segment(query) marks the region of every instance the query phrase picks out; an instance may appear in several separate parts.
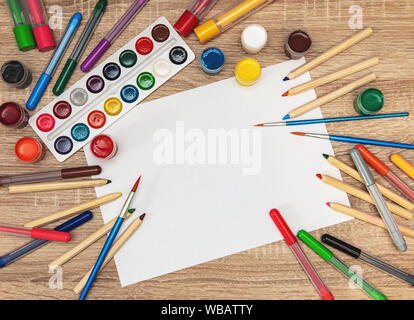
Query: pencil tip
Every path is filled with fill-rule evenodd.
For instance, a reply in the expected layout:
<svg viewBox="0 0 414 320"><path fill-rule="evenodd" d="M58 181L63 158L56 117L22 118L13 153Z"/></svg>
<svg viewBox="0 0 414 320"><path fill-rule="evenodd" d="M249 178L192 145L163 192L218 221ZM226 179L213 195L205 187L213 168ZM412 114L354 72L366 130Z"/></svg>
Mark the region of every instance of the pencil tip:
<svg viewBox="0 0 414 320"><path fill-rule="evenodd" d="M146 214L145 213L143 214L139 217L141 221L142 220L145 218Z"/></svg>
<svg viewBox="0 0 414 320"><path fill-rule="evenodd" d="M111 180L107 180L107 184L109 184L113 182Z"/></svg>
<svg viewBox="0 0 414 320"><path fill-rule="evenodd" d="M257 124L253 126L261 127L264 125L262 124Z"/></svg>
<svg viewBox="0 0 414 320"><path fill-rule="evenodd" d="M290 119L290 115L288 114L286 115L281 119L284 120Z"/></svg>
<svg viewBox="0 0 414 320"><path fill-rule="evenodd" d="M320 174L316 174L317 177L322 180L322 175Z"/></svg>
<svg viewBox="0 0 414 320"><path fill-rule="evenodd" d="M323 157L326 159L329 159L330 156L326 154L323 153Z"/></svg>
<svg viewBox="0 0 414 320"><path fill-rule="evenodd" d="M140 176L133 187L131 191L134 192L136 192L137 189L141 178L141 176Z"/></svg>
<svg viewBox="0 0 414 320"><path fill-rule="evenodd" d="M328 202L325 204L329 207L332 205L330 204L332 203Z"/></svg>
<svg viewBox="0 0 414 320"><path fill-rule="evenodd" d="M282 80L285 81L289 81L290 80L289 77L286 77Z"/></svg>
<svg viewBox="0 0 414 320"><path fill-rule="evenodd" d="M299 132L291 132L291 134L301 136L305 136L305 133Z"/></svg>
<svg viewBox="0 0 414 320"><path fill-rule="evenodd" d="M128 210L128 214L129 212L131 214L135 212L137 210L134 208L132 208Z"/></svg>
<svg viewBox="0 0 414 320"><path fill-rule="evenodd" d="M286 91L282 96L284 97L289 95L289 91Z"/></svg>

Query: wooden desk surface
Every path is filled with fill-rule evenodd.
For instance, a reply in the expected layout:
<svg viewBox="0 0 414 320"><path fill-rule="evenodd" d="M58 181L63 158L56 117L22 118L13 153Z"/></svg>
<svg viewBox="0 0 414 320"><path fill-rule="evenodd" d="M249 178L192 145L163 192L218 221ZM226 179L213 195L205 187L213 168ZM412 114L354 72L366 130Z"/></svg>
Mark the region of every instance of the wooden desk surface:
<svg viewBox="0 0 414 320"><path fill-rule="evenodd" d="M95 299L253 299L315 299L319 298L295 259L282 241L207 263L124 288L120 286L115 265L112 261L99 276L88 298ZM353 34L348 25L349 9L356 2L345 0L318 1L302 0L278 0L212 41L207 45L220 47L226 53L227 63L220 75L211 78L201 71L198 63L194 62L150 97L154 99L233 76L233 70L236 63L248 54L243 52L240 43L240 32L248 23L261 23L269 33L269 44L256 57L263 67L287 60L283 50L284 40L291 31L298 28L308 31L313 39L313 48L306 58L311 59ZM379 80L373 85L384 91L386 98L385 112L413 111L414 93L414 53L413 48L414 0L396 1L361 1L357 2L363 9L364 27L372 26L375 35L311 72L312 77L316 78L375 55L380 56L381 64L375 68ZM63 289L49 289L48 263L101 226L102 220L99 210L93 210L95 218L75 232L73 242L67 245L52 243L0 271L0 299L77 299L72 289L93 263L103 243L103 239L63 266ZM21 225L25 222L94 198L94 190L71 191L16 195L10 195L2 188L0 192L1 222ZM408 271L414 272L414 240L407 238L408 252L402 254L395 250L386 231L359 221L353 221L314 232L315 237L328 231L364 248L369 252ZM413 117L405 119L342 123L327 125L330 133L385 139L413 143ZM18 162L13 154L14 143L22 136L36 136L29 126L23 130L10 130L0 126L0 175L62 168L49 152L39 164L29 165ZM157 18L164 14L173 24L191 0L177 0L173 1L151 0L116 41L107 53L106 58ZM0 31L1 63L11 59L20 60L30 67L34 76L33 86L49 60L51 53L41 53L36 50L24 53L17 50L5 4L0 4ZM364 277L391 299L413 299L414 290L407 285L351 258L338 254L347 264L362 267ZM337 299L368 299L361 291L349 288L348 281L329 265L305 248L316 268ZM86 52L91 50L129 6L130 0L109 1L109 6ZM47 7L57 4L63 8L63 28L74 11L81 11L87 20L96 0L44 0ZM324 116L355 115L352 104L355 92L322 107ZM32 90L18 90L8 87L0 80L0 102L13 101L24 104ZM1 235L1 254L8 252L28 240ZM352 145L334 143L335 154L350 165L349 149ZM65 167L86 165L84 154L80 151L64 163ZM387 159L390 154L401 150L370 148L378 157L397 170ZM350 80L346 79L316 90L319 96L329 92ZM198 56L205 47L200 44L192 34L188 39L188 43ZM352 206L369 212L375 210L372 206L351 197ZM54 98L50 86L39 105L44 106ZM231 1L220 0L209 16L215 14ZM401 155L414 162L414 152L402 150ZM71 80L71 85L83 75L78 69ZM79 36L79 31L65 56L66 60ZM403 181L414 187L414 182L402 174ZM54 31L56 39L60 39L63 29ZM344 177L346 182L355 183L350 177ZM57 73L64 67L62 62ZM178 88L176 83L185 83Z"/></svg>

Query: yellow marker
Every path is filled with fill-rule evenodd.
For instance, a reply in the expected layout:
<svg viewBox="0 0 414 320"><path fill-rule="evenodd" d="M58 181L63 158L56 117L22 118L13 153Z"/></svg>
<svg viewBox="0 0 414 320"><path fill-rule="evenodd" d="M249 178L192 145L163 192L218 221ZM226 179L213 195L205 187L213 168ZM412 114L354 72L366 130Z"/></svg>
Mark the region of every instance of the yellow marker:
<svg viewBox="0 0 414 320"><path fill-rule="evenodd" d="M240 85L245 86L250 86L254 84L258 79L259 78L261 73L261 69L260 65L255 59L251 58L245 58L238 63L235 70L235 75L236 79Z"/></svg>
<svg viewBox="0 0 414 320"><path fill-rule="evenodd" d="M205 23L194 29L196 35L202 44L207 42L233 26L258 10L269 4L275 0L239 0L229 8L216 17L205 22Z"/></svg>
<svg viewBox="0 0 414 320"><path fill-rule="evenodd" d="M114 97L110 97L112 98L107 99L104 104L104 109L107 114L113 116L118 115L122 110L122 102L118 99Z"/></svg>
<svg viewBox="0 0 414 320"><path fill-rule="evenodd" d="M414 179L414 166L411 164L400 155L398 154L393 154L392 156L391 154L390 160L399 168L403 171L409 176L413 179Z"/></svg>

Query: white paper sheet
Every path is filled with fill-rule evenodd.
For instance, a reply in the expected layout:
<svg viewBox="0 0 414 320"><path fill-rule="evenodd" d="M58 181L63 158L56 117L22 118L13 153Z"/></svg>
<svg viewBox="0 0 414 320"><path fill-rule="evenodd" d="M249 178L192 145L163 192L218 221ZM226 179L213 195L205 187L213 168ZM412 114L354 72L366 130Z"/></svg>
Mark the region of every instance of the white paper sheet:
<svg viewBox="0 0 414 320"><path fill-rule="evenodd" d="M310 231L349 220L347 216L337 214L324 204L328 201L349 204L346 194L324 184L314 174L321 172L340 179L339 171L334 168L322 157L322 153L334 154L329 141L293 136L288 132L299 131L327 133L324 125L294 127L260 128L251 125L264 122L278 121L293 108L316 98L314 90L292 97L281 97L282 93L297 84L310 80L309 74L289 82L281 81L287 74L305 61L291 61L265 68L259 81L253 87L242 87L232 78L139 105L104 133L114 138L119 148L118 154L112 160L99 160L90 153L88 145L85 149L88 163L101 165L103 169L102 177L113 180L111 184L96 189L97 197L112 192L124 192L122 198L101 208L105 223L117 215L126 196L138 175L142 174L141 184L132 206L137 208L137 216L143 212L147 213L144 223L115 257L122 287L128 285L283 239L268 215L270 208L278 208L295 233L302 228ZM224 129L224 133L233 134L234 141L215 155L213 151L214 138L208 136L209 129ZM159 164L162 159L157 151L167 150L169 137L173 140L174 154L166 159L174 164ZM318 118L322 115L318 109L307 114L306 118ZM203 139L206 145L204 152L200 152ZM225 160L226 151L234 157Z"/></svg>

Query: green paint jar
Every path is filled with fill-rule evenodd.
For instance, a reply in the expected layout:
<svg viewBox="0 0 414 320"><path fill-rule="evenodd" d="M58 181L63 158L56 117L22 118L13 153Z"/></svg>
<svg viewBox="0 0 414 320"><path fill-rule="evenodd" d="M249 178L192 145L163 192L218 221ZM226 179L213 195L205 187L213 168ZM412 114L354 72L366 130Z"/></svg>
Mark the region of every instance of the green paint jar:
<svg viewBox="0 0 414 320"><path fill-rule="evenodd" d="M354 108L359 114L364 115L370 115L378 112L384 107L385 99L383 93L379 90L375 88L369 88L360 93L360 94L354 101Z"/></svg>

